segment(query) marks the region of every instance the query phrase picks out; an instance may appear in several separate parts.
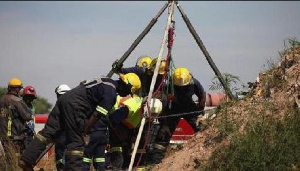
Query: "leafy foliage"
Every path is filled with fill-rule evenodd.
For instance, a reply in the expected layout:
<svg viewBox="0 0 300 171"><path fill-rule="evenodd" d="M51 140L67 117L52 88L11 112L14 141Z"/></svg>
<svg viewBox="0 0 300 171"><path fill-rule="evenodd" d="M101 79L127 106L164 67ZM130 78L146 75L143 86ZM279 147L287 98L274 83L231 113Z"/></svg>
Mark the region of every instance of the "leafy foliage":
<svg viewBox="0 0 300 171"><path fill-rule="evenodd" d="M229 73L223 73L222 76L224 79L225 83L230 89L233 94L238 94L238 91L241 89L237 86L244 84L240 81L239 77ZM216 76L211 80L213 80L212 83L209 88L211 90L223 90L221 91L225 92L225 90L223 86L220 81L219 81L217 76Z"/></svg>

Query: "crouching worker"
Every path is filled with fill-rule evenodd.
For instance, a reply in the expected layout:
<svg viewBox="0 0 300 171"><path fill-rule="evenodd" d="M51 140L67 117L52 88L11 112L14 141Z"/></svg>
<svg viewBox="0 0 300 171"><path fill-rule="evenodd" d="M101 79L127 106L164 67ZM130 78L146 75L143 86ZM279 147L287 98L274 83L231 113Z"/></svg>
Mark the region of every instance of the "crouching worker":
<svg viewBox="0 0 300 171"><path fill-rule="evenodd" d="M114 111L109 115L110 125L110 159L112 170L121 170L127 168L129 165L132 149L131 149L134 138L134 131L140 124L141 120L143 116L143 98L136 95L140 92L141 85L140 80L136 79L133 85L131 90L133 94L130 96L122 97L118 96L117 101L114 107ZM152 112L152 116L160 114L162 109L162 104L160 100L156 99L152 99L150 103L150 112Z"/></svg>
<svg viewBox="0 0 300 171"><path fill-rule="evenodd" d="M66 163L65 170L83 170L83 153L84 147L89 141L88 133L93 125L99 120L105 120L109 110L111 110L115 103L117 94L121 96L126 96L131 93L131 89L132 85L129 79L125 81L123 76L119 80L115 80L105 77L100 77L88 81L84 81L79 85L66 93L58 99L52 111L50 112L48 120L44 127L34 138L22 155L20 160L19 165L23 170L33 170L33 167L37 164L37 160L46 147L50 142L54 142L55 138L61 134L63 130L65 130L67 151L66 152Z"/></svg>

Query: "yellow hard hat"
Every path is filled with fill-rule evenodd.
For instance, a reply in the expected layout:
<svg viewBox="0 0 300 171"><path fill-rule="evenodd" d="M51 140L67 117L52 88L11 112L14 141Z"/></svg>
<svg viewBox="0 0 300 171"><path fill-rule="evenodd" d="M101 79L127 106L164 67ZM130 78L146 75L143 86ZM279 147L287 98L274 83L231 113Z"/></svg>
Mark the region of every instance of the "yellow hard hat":
<svg viewBox="0 0 300 171"><path fill-rule="evenodd" d="M151 57L147 56L144 56L140 57L140 58L137 63L137 65L138 67L149 68L150 65L152 60Z"/></svg>
<svg viewBox="0 0 300 171"><path fill-rule="evenodd" d="M141 82L138 76L139 75L137 75L134 73L129 73L125 74L120 74L120 78L127 84L131 84L132 85L131 90L132 93L134 93L140 89L141 87Z"/></svg>
<svg viewBox="0 0 300 171"><path fill-rule="evenodd" d="M166 60L162 59L160 64L158 74L165 74L165 72ZM150 64L149 68L150 68L152 72L155 70L156 65L158 58L159 57L155 58L154 58Z"/></svg>
<svg viewBox="0 0 300 171"><path fill-rule="evenodd" d="M173 76L173 80L175 85L178 86L184 86L189 84L191 80L192 77L188 69L184 68L176 68L174 71Z"/></svg>
<svg viewBox="0 0 300 171"><path fill-rule="evenodd" d="M13 78L9 81L8 86L13 87L22 87L23 85L22 86L22 81L19 79L17 78Z"/></svg>

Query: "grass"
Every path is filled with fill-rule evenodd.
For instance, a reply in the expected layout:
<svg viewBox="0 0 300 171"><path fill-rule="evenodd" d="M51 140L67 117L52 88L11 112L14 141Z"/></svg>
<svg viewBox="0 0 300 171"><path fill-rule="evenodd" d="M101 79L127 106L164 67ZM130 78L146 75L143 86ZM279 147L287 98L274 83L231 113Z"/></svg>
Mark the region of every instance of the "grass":
<svg viewBox="0 0 300 171"><path fill-rule="evenodd" d="M257 171L262 170L300 170L300 136L299 132L300 126L300 114L298 110L291 107L283 120L269 119L271 118L260 120L250 124L246 127L246 134L239 134L232 138L230 145L226 148L222 147L214 152L208 164L204 168L204 170L253 170Z"/></svg>

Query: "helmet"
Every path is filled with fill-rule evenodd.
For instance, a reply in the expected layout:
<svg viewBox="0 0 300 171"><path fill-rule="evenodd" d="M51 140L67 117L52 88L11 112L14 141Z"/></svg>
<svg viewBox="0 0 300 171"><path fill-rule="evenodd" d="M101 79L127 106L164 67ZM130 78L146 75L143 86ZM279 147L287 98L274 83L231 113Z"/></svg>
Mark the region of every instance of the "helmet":
<svg viewBox="0 0 300 171"><path fill-rule="evenodd" d="M149 68L150 64L152 60L151 57L147 56L143 56L139 58L137 64L135 64L139 67L145 68Z"/></svg>
<svg viewBox="0 0 300 171"><path fill-rule="evenodd" d="M141 88L141 82L138 76L139 75L137 75L134 73L129 73L125 74L120 74L120 76L121 80L125 82L127 84L128 84L132 85L131 90L132 94L133 93L135 92Z"/></svg>
<svg viewBox="0 0 300 171"><path fill-rule="evenodd" d="M162 59L160 64L158 73L161 74L165 74L165 72L166 60ZM158 58L159 57L155 58L154 58L150 64L150 66L149 67L152 72L155 70L156 65Z"/></svg>
<svg viewBox="0 0 300 171"><path fill-rule="evenodd" d="M23 85L22 86L22 81L19 79L17 78L13 78L9 81L8 86L13 87L22 87Z"/></svg>
<svg viewBox="0 0 300 171"><path fill-rule="evenodd" d="M174 71L173 76L173 80L175 85L178 86L184 86L189 84L192 78L192 77L188 69L184 68L176 68Z"/></svg>
<svg viewBox="0 0 300 171"><path fill-rule="evenodd" d="M57 88L56 86L55 93L61 95L70 90L72 89L67 85L65 84L63 84L59 85Z"/></svg>
<svg viewBox="0 0 300 171"><path fill-rule="evenodd" d="M152 98L150 102L150 109L151 113L159 115L162 111L162 103L159 99L153 98Z"/></svg>
<svg viewBox="0 0 300 171"><path fill-rule="evenodd" d="M23 96L28 95L34 96L34 98L37 98L35 88L31 86L26 86L23 91Z"/></svg>

